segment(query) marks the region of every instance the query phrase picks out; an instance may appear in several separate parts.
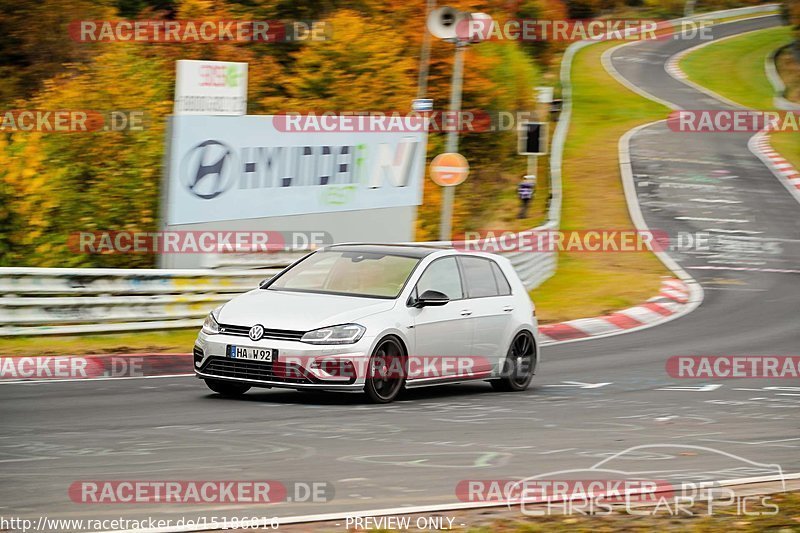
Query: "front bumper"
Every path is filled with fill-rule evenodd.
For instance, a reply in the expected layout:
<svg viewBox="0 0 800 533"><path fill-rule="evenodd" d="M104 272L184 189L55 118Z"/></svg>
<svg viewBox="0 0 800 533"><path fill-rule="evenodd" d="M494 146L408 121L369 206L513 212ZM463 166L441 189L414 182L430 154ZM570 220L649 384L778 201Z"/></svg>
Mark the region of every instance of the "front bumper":
<svg viewBox="0 0 800 533"><path fill-rule="evenodd" d="M369 355L374 338L365 337L351 345L314 345L297 341L265 339L254 341L242 336L221 334L209 335L200 331L194 349L194 369L197 377L203 379L213 379L243 383L253 386L298 389L347 391L363 391ZM228 345L277 350L277 355L272 362L228 358Z"/></svg>

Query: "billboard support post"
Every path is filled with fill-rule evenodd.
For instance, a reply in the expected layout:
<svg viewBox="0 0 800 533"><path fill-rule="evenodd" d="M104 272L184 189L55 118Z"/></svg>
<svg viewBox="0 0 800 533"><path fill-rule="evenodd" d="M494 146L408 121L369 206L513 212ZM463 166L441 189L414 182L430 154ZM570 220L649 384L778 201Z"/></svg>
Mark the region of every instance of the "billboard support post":
<svg viewBox="0 0 800 533"><path fill-rule="evenodd" d="M464 55L466 48L466 43L456 40L455 45L455 56L451 87L450 104L450 111L453 116L459 116L461 109ZM444 241L449 241L451 234L452 215L454 199L454 187L444 187L440 217L440 227L439 240ZM453 153L457 153L458 149L458 129L460 126L460 120L458 120L457 126L448 132L446 152Z"/></svg>

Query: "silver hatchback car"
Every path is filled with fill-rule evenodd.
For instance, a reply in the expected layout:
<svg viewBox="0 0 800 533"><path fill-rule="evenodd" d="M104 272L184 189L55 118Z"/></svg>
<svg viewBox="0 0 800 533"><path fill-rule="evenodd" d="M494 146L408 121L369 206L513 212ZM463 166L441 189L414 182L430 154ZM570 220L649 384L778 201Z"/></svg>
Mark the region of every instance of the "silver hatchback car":
<svg viewBox="0 0 800 533"><path fill-rule="evenodd" d="M346 244L328 246L305 256L253 290L236 297L208 314L194 348L195 373L215 392L227 396L239 396L254 386L337 391L363 391L374 403L392 402L403 389L483 379L500 391L525 391L537 368L540 354L534 305L509 262L501 256L430 246L408 245Z"/></svg>

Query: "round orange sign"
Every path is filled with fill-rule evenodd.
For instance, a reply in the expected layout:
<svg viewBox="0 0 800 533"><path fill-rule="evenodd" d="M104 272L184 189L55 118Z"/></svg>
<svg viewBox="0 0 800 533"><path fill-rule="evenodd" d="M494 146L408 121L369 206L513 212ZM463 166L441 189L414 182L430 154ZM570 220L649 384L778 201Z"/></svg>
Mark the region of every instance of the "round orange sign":
<svg viewBox="0 0 800 533"><path fill-rule="evenodd" d="M460 153L444 153L435 157L430 164L430 174L432 181L438 185L443 186L455 186L464 182L468 175L469 171L469 165L466 159Z"/></svg>

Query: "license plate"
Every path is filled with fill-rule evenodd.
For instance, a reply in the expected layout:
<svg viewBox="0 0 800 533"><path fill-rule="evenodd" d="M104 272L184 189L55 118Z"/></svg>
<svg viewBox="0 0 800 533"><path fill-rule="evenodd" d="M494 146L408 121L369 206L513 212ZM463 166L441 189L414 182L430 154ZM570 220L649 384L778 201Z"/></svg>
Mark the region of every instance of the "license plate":
<svg viewBox="0 0 800 533"><path fill-rule="evenodd" d="M229 358L236 359L243 359L272 362L273 358L277 358L277 354L278 350L274 349L256 348L231 345L227 345L227 354Z"/></svg>

